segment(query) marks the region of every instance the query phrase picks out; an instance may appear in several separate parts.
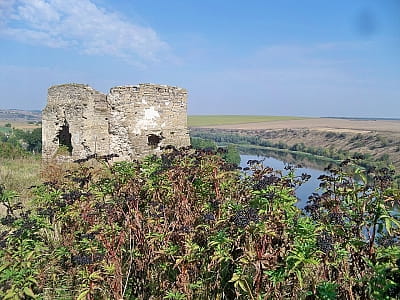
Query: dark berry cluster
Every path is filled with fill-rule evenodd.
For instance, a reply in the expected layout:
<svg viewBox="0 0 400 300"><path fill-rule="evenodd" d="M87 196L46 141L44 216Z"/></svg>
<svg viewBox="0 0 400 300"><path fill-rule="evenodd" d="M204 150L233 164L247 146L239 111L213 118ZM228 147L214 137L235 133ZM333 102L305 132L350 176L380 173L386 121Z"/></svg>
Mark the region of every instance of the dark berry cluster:
<svg viewBox="0 0 400 300"><path fill-rule="evenodd" d="M317 239L317 245L320 250L326 254L333 250L333 241L332 237L328 233L324 232L318 236Z"/></svg>
<svg viewBox="0 0 400 300"><path fill-rule="evenodd" d="M378 175L374 176L375 183L376 182L380 184L383 184L388 185L392 183L393 181L393 176L391 175L387 175L388 174L384 175Z"/></svg>
<svg viewBox="0 0 400 300"><path fill-rule="evenodd" d="M171 153L165 154L165 153L161 155L162 168L164 169L168 169L173 165L174 157L173 153Z"/></svg>
<svg viewBox="0 0 400 300"><path fill-rule="evenodd" d="M53 208L47 207L49 208L40 208L37 210L37 214L41 216L47 216L51 219L53 219L55 212Z"/></svg>
<svg viewBox="0 0 400 300"><path fill-rule="evenodd" d="M27 213L25 215L21 214L21 219L22 221L17 230L12 233L13 236L19 238L32 238L36 236L41 227L41 225L36 221L38 220L34 219L28 218Z"/></svg>
<svg viewBox="0 0 400 300"><path fill-rule="evenodd" d="M15 217L9 214L4 217L0 219L0 223L3 225L7 226L8 225L12 225L16 219Z"/></svg>
<svg viewBox="0 0 400 300"><path fill-rule="evenodd" d="M343 167L347 165L351 162L351 159L348 158L344 160L338 165L341 167Z"/></svg>
<svg viewBox="0 0 400 300"><path fill-rule="evenodd" d="M233 223L238 227L244 228L245 227L251 222L255 222L255 223L259 222L259 216L256 210L255 209L250 207L251 208L242 209L237 211L236 213L232 218Z"/></svg>
<svg viewBox="0 0 400 300"><path fill-rule="evenodd" d="M94 261L94 260L92 256L93 255L88 255L82 254L78 255L75 255L71 257L71 259L74 265L88 265L93 263Z"/></svg>
<svg viewBox="0 0 400 300"><path fill-rule="evenodd" d="M377 238L377 243L382 246L387 247L393 246L399 244L399 239L398 237L390 236L382 236Z"/></svg>
<svg viewBox="0 0 400 300"><path fill-rule="evenodd" d="M73 255L71 256L71 260L74 265L89 265L100 261L103 260L104 256L105 255L99 254L79 254L77 255Z"/></svg>
<svg viewBox="0 0 400 300"><path fill-rule="evenodd" d="M68 205L72 205L75 201L80 199L83 196L90 196L90 194L88 193L83 193L77 190L73 190L73 191L66 193L62 194L61 196L65 201Z"/></svg>
<svg viewBox="0 0 400 300"><path fill-rule="evenodd" d="M215 154L215 152L213 148L209 147L207 148L205 148L197 151L200 153L206 155L211 155Z"/></svg>
<svg viewBox="0 0 400 300"><path fill-rule="evenodd" d="M284 170L293 171L295 168L295 166L290 164L288 164L284 166Z"/></svg>
<svg viewBox="0 0 400 300"><path fill-rule="evenodd" d="M217 149L217 153L220 154L225 154L229 151L225 148L220 147Z"/></svg>
<svg viewBox="0 0 400 300"><path fill-rule="evenodd" d="M221 166L221 170L226 171L232 171L237 170L237 166L234 164L228 163L226 163Z"/></svg>
<svg viewBox="0 0 400 300"><path fill-rule="evenodd" d="M56 188L58 183L57 181L47 181L42 184L44 185L52 188Z"/></svg>
<svg viewBox="0 0 400 300"><path fill-rule="evenodd" d="M342 213L336 212L330 212L328 216L330 222L335 225L344 225L344 218Z"/></svg>
<svg viewBox="0 0 400 300"><path fill-rule="evenodd" d="M255 185L254 183L253 189L256 190L262 190L269 186L270 185L274 184L280 181L280 178L274 175L270 175L268 176L263 176L261 180L259 180Z"/></svg>
<svg viewBox="0 0 400 300"><path fill-rule="evenodd" d="M328 164L328 166L324 168L324 171L329 172L333 174L335 174L339 173L340 169L336 168L338 167L336 166L332 163Z"/></svg>
<svg viewBox="0 0 400 300"><path fill-rule="evenodd" d="M92 232L88 233L79 233L78 236L78 240L81 240L86 239L91 240L95 239L97 233L98 235L98 232L97 232Z"/></svg>
<svg viewBox="0 0 400 300"><path fill-rule="evenodd" d="M352 156L352 159L357 160L361 160L365 159L365 156L361 154L356 154Z"/></svg>
<svg viewBox="0 0 400 300"><path fill-rule="evenodd" d="M260 180L255 184L254 183L253 189L256 190L262 190L266 188L269 184L269 182L268 177L264 177Z"/></svg>
<svg viewBox="0 0 400 300"><path fill-rule="evenodd" d="M319 217L319 213L321 200L321 196L317 193L312 193L308 198L307 204L304 208L304 209L314 220L318 218Z"/></svg>
<svg viewBox="0 0 400 300"><path fill-rule="evenodd" d="M262 160L248 160L247 163L247 165L252 166L258 165L262 163Z"/></svg>
<svg viewBox="0 0 400 300"><path fill-rule="evenodd" d="M205 222L211 222L215 221L215 217L214 214L210 213L205 213L207 214L204 214L203 218Z"/></svg>
<svg viewBox="0 0 400 300"><path fill-rule="evenodd" d="M5 232L0 232L0 249L2 249L6 247L7 245L7 237L9 233L9 231L3 231Z"/></svg>
<svg viewBox="0 0 400 300"><path fill-rule="evenodd" d="M89 184L90 178L91 180L91 175L87 176L83 176L73 177L72 180L74 182L79 183L79 184L81 188L85 186L88 182Z"/></svg>

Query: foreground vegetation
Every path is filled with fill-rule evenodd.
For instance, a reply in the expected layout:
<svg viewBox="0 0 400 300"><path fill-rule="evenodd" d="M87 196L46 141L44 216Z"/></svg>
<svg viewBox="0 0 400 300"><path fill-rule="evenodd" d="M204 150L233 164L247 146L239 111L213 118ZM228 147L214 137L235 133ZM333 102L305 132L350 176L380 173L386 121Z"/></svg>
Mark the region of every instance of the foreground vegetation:
<svg viewBox="0 0 400 300"><path fill-rule="evenodd" d="M110 156L80 162L69 166L57 165L46 165L46 183L36 186L29 210L19 203L18 194L0 187L0 199L8 214L1 219L0 244L0 297L7 299L258 299L395 299L400 292L400 229L399 216L394 206L399 204L400 191L392 187L393 172L386 168L365 171L356 167L357 157L347 159L337 168L328 168L329 175L321 176L321 192L310 196L305 213L294 206L297 200L294 194L296 187L309 179L307 174L296 177L292 166L286 166L290 174L283 176L281 171L263 167L258 161L248 161L250 172L244 174L210 151L177 150L169 146L161 157L152 156L142 161L109 163ZM360 180L354 180L356 174Z"/></svg>
<svg viewBox="0 0 400 300"><path fill-rule="evenodd" d="M275 121L292 120L296 120L305 119L304 117L284 116L260 116L238 115L192 115L188 117L188 126L193 127L209 126L220 125L225 125L238 124L251 123L266 122Z"/></svg>

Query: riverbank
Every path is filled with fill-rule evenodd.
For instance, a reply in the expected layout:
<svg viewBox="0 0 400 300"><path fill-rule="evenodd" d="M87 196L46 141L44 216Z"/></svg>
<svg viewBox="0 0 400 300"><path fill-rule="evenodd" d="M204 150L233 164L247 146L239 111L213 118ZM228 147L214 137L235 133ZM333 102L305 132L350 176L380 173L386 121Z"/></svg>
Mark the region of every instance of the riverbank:
<svg viewBox="0 0 400 300"><path fill-rule="evenodd" d="M215 134L229 136L237 136L246 137L246 143L254 145L271 146L276 149L287 149L336 159L340 159L346 155L351 154L364 154L368 158L377 162L384 161L391 164L398 170L400 170L400 120L363 120L323 118L311 118L300 120L281 120L266 122L195 127L191 127L191 134L196 135Z"/></svg>
<svg viewBox="0 0 400 300"><path fill-rule="evenodd" d="M289 120L285 122L298 127L298 122L309 121L309 128L291 128L287 123L285 128L277 129L277 122L268 122L269 126L263 129L259 122L252 124L253 129L242 129L243 125L229 125L233 128L225 128L227 125L210 128L191 128L191 136L214 140L219 144L233 143L244 153L248 148L270 150L283 153L289 153L302 156L316 157L320 160L333 161L340 161L353 156L363 157L359 161L359 165L366 168L373 167L392 167L399 171L400 167L400 121L377 121L376 130L371 130L365 122L369 124L374 121L354 121L352 129L344 127L350 120L336 120L336 128L332 127L326 128L322 127L327 123L320 122L318 127L311 120ZM400 183L400 175L396 175L396 181ZM366 126L365 130L360 129L361 124ZM357 129L354 124L358 124ZM332 124L331 120L327 120ZM386 131L382 131L384 127Z"/></svg>

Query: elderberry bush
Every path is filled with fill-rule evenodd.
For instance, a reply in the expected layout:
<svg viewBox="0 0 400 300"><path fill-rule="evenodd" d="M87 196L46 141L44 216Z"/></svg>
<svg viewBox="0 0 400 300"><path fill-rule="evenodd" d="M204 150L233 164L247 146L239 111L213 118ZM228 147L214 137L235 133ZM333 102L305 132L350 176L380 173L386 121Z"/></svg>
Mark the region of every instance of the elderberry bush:
<svg viewBox="0 0 400 300"><path fill-rule="evenodd" d="M333 250L334 246L333 245L333 239L331 235L326 232L322 232L317 238L317 243L318 249L326 254Z"/></svg>
<svg viewBox="0 0 400 300"><path fill-rule="evenodd" d="M250 222L252 222L257 223L259 220L259 216L257 212L254 208L249 207L244 209L238 210L232 218L232 222L238 227L243 228L250 224Z"/></svg>

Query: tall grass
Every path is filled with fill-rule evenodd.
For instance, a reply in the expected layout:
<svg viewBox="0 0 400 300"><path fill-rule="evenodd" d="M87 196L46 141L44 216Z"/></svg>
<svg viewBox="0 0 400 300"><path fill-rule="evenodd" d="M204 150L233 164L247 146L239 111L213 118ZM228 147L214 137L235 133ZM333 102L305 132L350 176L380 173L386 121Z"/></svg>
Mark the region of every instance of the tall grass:
<svg viewBox="0 0 400 300"><path fill-rule="evenodd" d="M16 192L20 195L20 200L25 204L30 197L31 193L29 187L39 184L40 182L41 161L40 156L30 157L26 158L10 159L0 158L0 184L4 186L8 190L12 190ZM4 212L0 210L0 215Z"/></svg>

